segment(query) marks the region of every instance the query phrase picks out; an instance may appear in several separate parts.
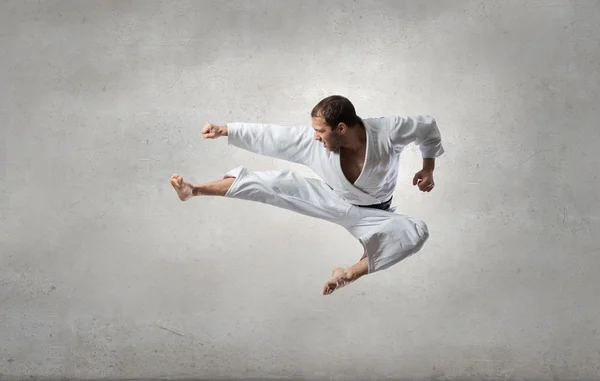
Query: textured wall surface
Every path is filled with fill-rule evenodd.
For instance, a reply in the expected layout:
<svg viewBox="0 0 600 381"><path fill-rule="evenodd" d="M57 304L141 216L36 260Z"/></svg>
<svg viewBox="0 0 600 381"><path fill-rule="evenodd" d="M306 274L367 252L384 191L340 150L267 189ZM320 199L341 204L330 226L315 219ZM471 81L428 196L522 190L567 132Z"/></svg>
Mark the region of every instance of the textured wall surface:
<svg viewBox="0 0 600 381"><path fill-rule="evenodd" d="M570 380L600 379L600 183L599 176L600 3L596 1L152 1L15 1L0 2L0 378L187 378L210 379L270 378L324 380L429 379ZM340 93L353 101L360 116L432 114L437 118L447 152L437 163L433 193L420 193L410 182L422 162L415 146L404 153L395 201L398 212L425 219L432 237L421 253L386 271L366 277L326 298L320 293L334 266L351 266L362 254L360 244L338 226L261 204L218 198L197 198L181 204L168 180L174 172L197 184L221 178L226 171L242 164L256 170L290 167L309 175L307 169L226 146L226 139L204 140L199 131L205 122L247 121L286 124L310 123L309 111L322 97Z"/></svg>

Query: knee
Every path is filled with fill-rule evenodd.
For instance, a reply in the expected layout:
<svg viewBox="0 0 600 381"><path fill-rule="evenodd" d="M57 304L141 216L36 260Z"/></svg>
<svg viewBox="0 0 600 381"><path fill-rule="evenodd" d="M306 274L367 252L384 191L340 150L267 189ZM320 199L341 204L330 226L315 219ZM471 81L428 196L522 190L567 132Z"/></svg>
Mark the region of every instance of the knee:
<svg viewBox="0 0 600 381"><path fill-rule="evenodd" d="M420 220L417 220L415 224L417 231L423 242L427 241L429 237L429 230L427 225L424 221Z"/></svg>
<svg viewBox="0 0 600 381"><path fill-rule="evenodd" d="M413 250L419 251L425 244L429 238L429 231L428 227L426 223L418 219L413 221L413 228L411 234L413 246Z"/></svg>

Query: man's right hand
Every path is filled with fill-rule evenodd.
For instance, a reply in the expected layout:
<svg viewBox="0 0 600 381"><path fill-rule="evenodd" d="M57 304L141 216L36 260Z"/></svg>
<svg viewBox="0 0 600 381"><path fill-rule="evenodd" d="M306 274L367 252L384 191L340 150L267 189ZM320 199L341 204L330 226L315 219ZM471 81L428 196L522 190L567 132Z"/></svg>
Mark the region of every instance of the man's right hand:
<svg viewBox="0 0 600 381"><path fill-rule="evenodd" d="M222 136L227 136L227 126L216 126L210 123L206 123L202 130L202 134L203 134L205 139L215 139Z"/></svg>

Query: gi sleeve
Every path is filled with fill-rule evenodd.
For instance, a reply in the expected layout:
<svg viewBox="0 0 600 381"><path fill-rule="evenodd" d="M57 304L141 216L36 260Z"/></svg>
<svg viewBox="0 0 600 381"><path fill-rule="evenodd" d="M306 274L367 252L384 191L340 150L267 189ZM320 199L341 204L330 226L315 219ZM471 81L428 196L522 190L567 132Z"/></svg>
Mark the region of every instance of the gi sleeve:
<svg viewBox="0 0 600 381"><path fill-rule="evenodd" d="M308 165L313 154L316 142L313 138L314 136L314 130L309 126L283 126L275 124L247 123L228 123L228 144L255 153L300 164Z"/></svg>
<svg viewBox="0 0 600 381"><path fill-rule="evenodd" d="M418 115L416 116L397 116L390 118L390 142L396 151L399 152L406 146L411 143L416 144L419 148L423 158L435 158L441 156L445 151L441 141L441 135L435 119L431 116L427 115Z"/></svg>

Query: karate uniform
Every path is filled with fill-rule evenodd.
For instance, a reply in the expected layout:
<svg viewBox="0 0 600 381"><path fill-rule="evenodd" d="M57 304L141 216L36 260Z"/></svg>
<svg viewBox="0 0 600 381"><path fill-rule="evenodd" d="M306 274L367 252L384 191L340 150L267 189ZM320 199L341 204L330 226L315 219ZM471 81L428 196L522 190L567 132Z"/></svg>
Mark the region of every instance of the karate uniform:
<svg viewBox="0 0 600 381"><path fill-rule="evenodd" d="M226 173L225 177L235 177L234 182L224 197L260 202L331 222L343 227L360 242L364 249L363 257L368 257L369 274L388 268L420 250L429 236L427 225L422 220L395 213L395 207L383 210L365 206L384 203L392 198L398 177L400 154L410 142L418 145L423 158L436 158L444 153L439 130L433 117L424 115L369 118L362 119L366 129L366 158L362 172L354 184L347 180L342 170L339 153L328 151L315 137L313 126L284 126L273 124L249 123L228 123L228 144L255 153L307 166L321 178L308 178L289 170L252 171L242 165Z"/></svg>

